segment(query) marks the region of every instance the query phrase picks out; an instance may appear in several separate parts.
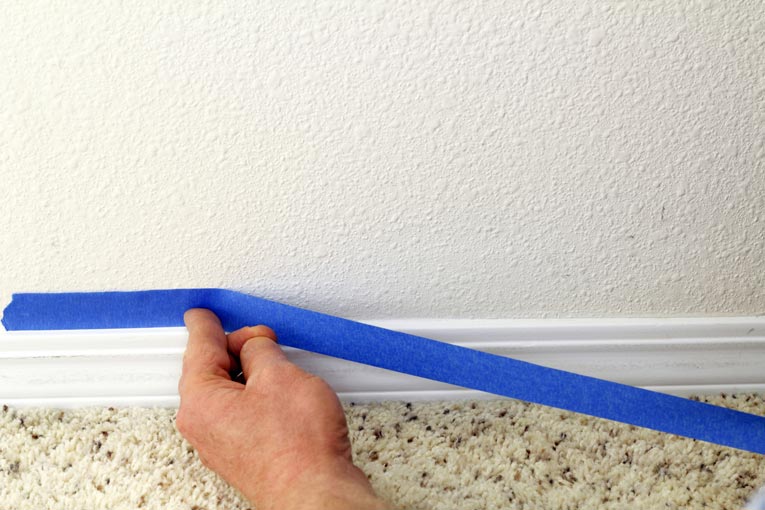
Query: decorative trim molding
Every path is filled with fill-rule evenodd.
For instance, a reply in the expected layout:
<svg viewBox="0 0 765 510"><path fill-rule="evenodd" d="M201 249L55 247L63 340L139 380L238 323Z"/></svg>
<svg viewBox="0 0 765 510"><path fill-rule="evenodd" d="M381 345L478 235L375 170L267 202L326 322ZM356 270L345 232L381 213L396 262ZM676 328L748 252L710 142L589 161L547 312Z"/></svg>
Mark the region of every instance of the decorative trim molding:
<svg viewBox="0 0 765 510"><path fill-rule="evenodd" d="M564 370L682 396L728 392L765 392L765 317L712 317L708 318L645 318L623 319L521 320L418 319L361 321L367 323ZM68 331L0 332L0 403L18 407L153 406L178 406L177 386L186 339L185 328L140 329ZM500 397L285 347L289 359L328 381L344 401L362 402L388 400L444 400Z"/></svg>

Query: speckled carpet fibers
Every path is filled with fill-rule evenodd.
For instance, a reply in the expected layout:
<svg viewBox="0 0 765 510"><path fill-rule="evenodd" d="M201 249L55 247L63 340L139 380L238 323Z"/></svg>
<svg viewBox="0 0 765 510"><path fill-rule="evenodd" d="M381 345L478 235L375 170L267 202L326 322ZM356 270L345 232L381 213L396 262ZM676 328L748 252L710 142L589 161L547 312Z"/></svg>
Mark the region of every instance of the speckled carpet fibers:
<svg viewBox="0 0 765 510"><path fill-rule="evenodd" d="M505 399L493 401L346 405L356 462L367 473L378 493L402 509L412 510L505 508L512 509L739 509L758 486L765 483L765 457L589 417ZM200 462L196 454L174 429L175 409L137 409L27 410L4 408L0 412L0 509L245 509L251 506ZM765 416L765 397L752 395L706 397L702 400Z"/></svg>

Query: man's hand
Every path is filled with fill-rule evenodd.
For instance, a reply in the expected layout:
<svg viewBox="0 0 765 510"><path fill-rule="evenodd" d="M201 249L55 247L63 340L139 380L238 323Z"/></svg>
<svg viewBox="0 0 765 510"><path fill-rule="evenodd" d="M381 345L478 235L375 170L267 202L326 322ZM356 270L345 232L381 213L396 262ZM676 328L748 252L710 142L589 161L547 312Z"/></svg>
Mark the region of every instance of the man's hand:
<svg viewBox="0 0 765 510"><path fill-rule="evenodd" d="M276 342L276 334L266 326L245 327L226 336L217 317L207 309L191 309L184 316L189 335L179 387L181 402L176 422L177 429L196 449L204 465L216 472L254 503L259 510L278 509L282 510L331 508L364 510L389 508L374 493L364 473L353 464L346 419L336 394L323 380L302 370L288 360ZM237 356L246 379L246 385L232 381L229 372L238 369Z"/></svg>

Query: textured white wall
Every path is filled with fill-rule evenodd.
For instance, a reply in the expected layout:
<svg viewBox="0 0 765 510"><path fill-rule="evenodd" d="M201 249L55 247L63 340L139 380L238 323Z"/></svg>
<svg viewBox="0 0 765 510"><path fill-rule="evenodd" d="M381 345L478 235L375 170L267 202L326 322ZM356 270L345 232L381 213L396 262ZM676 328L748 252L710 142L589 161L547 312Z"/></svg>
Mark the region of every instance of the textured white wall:
<svg viewBox="0 0 765 510"><path fill-rule="evenodd" d="M765 217L765 9L759 1L582 1L288 1L245 2L168 0L163 2L5 2L0 22L0 298L6 302L14 291L81 290L222 286L349 317L498 317L749 314L765 312Z"/></svg>

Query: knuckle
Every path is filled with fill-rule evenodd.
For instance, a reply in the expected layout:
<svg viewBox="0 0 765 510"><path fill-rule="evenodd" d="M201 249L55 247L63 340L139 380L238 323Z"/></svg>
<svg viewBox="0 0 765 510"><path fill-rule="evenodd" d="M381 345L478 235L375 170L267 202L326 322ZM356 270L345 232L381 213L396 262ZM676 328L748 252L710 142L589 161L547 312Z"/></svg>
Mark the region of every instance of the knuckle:
<svg viewBox="0 0 765 510"><path fill-rule="evenodd" d="M261 368L257 376L259 384L267 387L269 386L281 384L285 379L285 367L276 365L268 365Z"/></svg>
<svg viewBox="0 0 765 510"><path fill-rule="evenodd" d="M215 363L218 359L220 354L219 350L211 346L205 346L199 350L196 354L196 363L206 366Z"/></svg>
<svg viewBox="0 0 765 510"><path fill-rule="evenodd" d="M181 375L178 382L178 392L181 396L182 398L185 393L186 385L186 377L185 375Z"/></svg>
<svg viewBox="0 0 765 510"><path fill-rule="evenodd" d="M240 352L240 357L249 357L255 354L258 349L258 345L260 341L257 336L256 338L251 338L246 341L243 345Z"/></svg>
<svg viewBox="0 0 765 510"><path fill-rule="evenodd" d="M177 429L181 434L183 436L187 438L191 431L190 428L191 423L188 418L188 414L185 408L181 407L176 415L176 419L175 424Z"/></svg>
<svg viewBox="0 0 765 510"><path fill-rule="evenodd" d="M270 364L261 368L257 374L256 379L256 386L262 389L273 390L287 386L294 381L293 371L290 366L283 364Z"/></svg>
<svg viewBox="0 0 765 510"><path fill-rule="evenodd" d="M189 397L187 396L182 398L176 417L175 423L176 427L180 434L188 440L193 443L198 430L205 428L205 414L199 411L207 408L200 404L198 397Z"/></svg>
<svg viewBox="0 0 765 510"><path fill-rule="evenodd" d="M315 381L324 382L319 377L305 371L298 366L288 362L270 364L262 368L258 374L257 379L257 383L259 387L268 388L279 388L292 387L315 384Z"/></svg>
<svg viewBox="0 0 765 510"><path fill-rule="evenodd" d="M244 358L249 357L254 349L253 343L251 340L247 340L242 346L239 354L240 358Z"/></svg>

